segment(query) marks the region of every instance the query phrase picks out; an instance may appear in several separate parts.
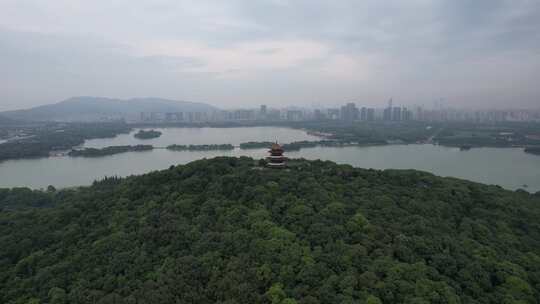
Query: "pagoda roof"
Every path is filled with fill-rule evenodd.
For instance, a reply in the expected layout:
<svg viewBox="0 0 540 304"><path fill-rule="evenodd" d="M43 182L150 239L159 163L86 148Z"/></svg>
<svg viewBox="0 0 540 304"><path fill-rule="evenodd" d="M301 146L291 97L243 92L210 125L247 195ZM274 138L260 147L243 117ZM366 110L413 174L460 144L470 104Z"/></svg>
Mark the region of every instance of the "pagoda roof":
<svg viewBox="0 0 540 304"><path fill-rule="evenodd" d="M272 150L282 150L281 144L280 146L278 143L273 143L271 147Z"/></svg>

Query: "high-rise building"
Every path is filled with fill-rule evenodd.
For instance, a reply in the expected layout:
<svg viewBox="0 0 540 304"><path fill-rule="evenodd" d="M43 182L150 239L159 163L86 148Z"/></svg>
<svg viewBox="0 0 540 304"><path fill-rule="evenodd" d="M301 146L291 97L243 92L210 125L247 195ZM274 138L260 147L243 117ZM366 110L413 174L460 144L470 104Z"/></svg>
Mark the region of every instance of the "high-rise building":
<svg viewBox="0 0 540 304"><path fill-rule="evenodd" d="M391 97L388 103L388 107L384 109L383 114L383 120L388 121L392 120L393 118L393 100Z"/></svg>
<svg viewBox="0 0 540 304"><path fill-rule="evenodd" d="M392 120L392 108L390 107L386 108L385 108L383 112L383 119L384 121L388 121Z"/></svg>
<svg viewBox="0 0 540 304"><path fill-rule="evenodd" d="M362 121L366 121L367 119L367 109L366 107L362 107L360 111L360 120Z"/></svg>
<svg viewBox="0 0 540 304"><path fill-rule="evenodd" d="M314 113L313 119L317 121L324 120L325 117L324 116L321 110L320 109L316 109L315 108Z"/></svg>
<svg viewBox="0 0 540 304"><path fill-rule="evenodd" d="M179 121L183 121L184 117L183 116L183 112L177 112L176 115L176 120Z"/></svg>
<svg viewBox="0 0 540 304"><path fill-rule="evenodd" d="M416 110L416 115L415 120L422 121L426 120L425 119L424 115L424 111L422 107L420 106L418 106Z"/></svg>
<svg viewBox="0 0 540 304"><path fill-rule="evenodd" d="M327 115L329 119L334 120L335 120L339 119L340 115L340 111L341 110L332 108L327 110L328 115Z"/></svg>
<svg viewBox="0 0 540 304"><path fill-rule="evenodd" d="M281 114L280 110L275 109L271 109L267 114L267 119L275 121L280 120L281 116Z"/></svg>
<svg viewBox="0 0 540 304"><path fill-rule="evenodd" d="M355 104L353 103L349 103L342 107L341 108L341 119L347 121L351 121L358 120L359 115L359 111Z"/></svg>
<svg viewBox="0 0 540 304"><path fill-rule="evenodd" d="M261 105L260 107L259 116L260 114L260 119L261 119L265 120L267 117L267 106L265 105Z"/></svg>
<svg viewBox="0 0 540 304"><path fill-rule="evenodd" d="M237 120L253 120L255 117L255 111L253 110L248 110L243 109L239 110L236 110L234 113L234 119Z"/></svg>
<svg viewBox="0 0 540 304"><path fill-rule="evenodd" d="M375 109L373 108L368 108L367 111L367 121L375 121Z"/></svg>
<svg viewBox="0 0 540 304"><path fill-rule="evenodd" d="M303 112L298 110L288 110L286 113L286 119L289 121L299 121L303 120Z"/></svg>
<svg viewBox="0 0 540 304"><path fill-rule="evenodd" d="M392 110L392 120L394 121L398 121L402 120L402 111L401 107L394 107Z"/></svg>
<svg viewBox="0 0 540 304"><path fill-rule="evenodd" d="M407 121L408 121L412 120L413 116L413 115L412 111L409 110L405 107L403 107L402 114L402 120Z"/></svg>

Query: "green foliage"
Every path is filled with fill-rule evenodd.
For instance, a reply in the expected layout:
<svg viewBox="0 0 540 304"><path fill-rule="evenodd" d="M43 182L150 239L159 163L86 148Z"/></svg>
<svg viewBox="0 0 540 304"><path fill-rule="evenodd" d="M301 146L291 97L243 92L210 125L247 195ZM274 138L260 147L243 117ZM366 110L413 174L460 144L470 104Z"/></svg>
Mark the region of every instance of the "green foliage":
<svg viewBox="0 0 540 304"><path fill-rule="evenodd" d="M147 131L140 129L134 136L135 138L140 139L151 139L160 137L163 134L159 131L153 130L149 130Z"/></svg>
<svg viewBox="0 0 540 304"><path fill-rule="evenodd" d="M272 146L273 142L263 141L265 142L256 142L250 141L252 142L241 143L240 146L241 149L254 149L269 148Z"/></svg>
<svg viewBox="0 0 540 304"><path fill-rule="evenodd" d="M287 123L292 127L306 129L317 132L329 134L326 141L322 141L318 144L322 146L329 145L375 145L391 143L401 143L434 142L447 146L461 147L465 150L475 147L525 147L527 153L540 154L538 150L540 143L539 137L540 133L540 123L524 122L517 122L479 123L473 122L426 122L412 121L390 122L386 121L360 122L330 121L308 121L306 122ZM298 150L302 148L302 143L290 145L289 150Z"/></svg>
<svg viewBox="0 0 540 304"><path fill-rule="evenodd" d="M329 162L295 160L295 165L285 170L272 170L259 167L256 160L248 158L221 158L199 161L136 177L103 179L91 186L68 190L36 191L25 189L0 189L0 303L277 303L281 304L352 303L540 303L540 196L449 178L440 178L423 172L391 170L382 171L358 169Z"/></svg>
<svg viewBox="0 0 540 304"><path fill-rule="evenodd" d="M378 122L380 121L368 122L324 121L302 122L291 124L294 127L306 129L317 132L329 134L327 143L323 143L323 145L337 145L351 143L362 145L376 145L385 144L389 141L399 141L407 143L413 143L426 140L435 133L435 128L427 129L428 124L424 122Z"/></svg>
<svg viewBox="0 0 540 304"><path fill-rule="evenodd" d="M19 209L29 207L33 207L37 208L44 207L48 207L52 205L54 200L54 192L49 188L47 192L32 190L25 188L13 188L11 189L0 189L0 211L4 210Z"/></svg>
<svg viewBox="0 0 540 304"><path fill-rule="evenodd" d="M378 297L371 295L369 296L368 296L366 300L366 304L382 304L381 300Z"/></svg>
<svg viewBox="0 0 540 304"><path fill-rule="evenodd" d="M526 147L524 150L524 152L537 155L540 155L540 146L532 146L530 147Z"/></svg>
<svg viewBox="0 0 540 304"><path fill-rule="evenodd" d="M306 141L297 141L281 145L284 151L298 151L304 148L310 148L319 146L324 147L335 147L354 146L361 145L361 143L345 140L332 139L332 140ZM248 142L240 144L240 149L251 149L270 148L273 142ZM380 144L384 144L387 142L381 142L377 143L373 142L373 145Z"/></svg>
<svg viewBox="0 0 540 304"><path fill-rule="evenodd" d="M74 150L70 151L68 155L72 157L99 157L129 152L136 152L149 151L154 149L152 145L137 145L131 146L111 146L100 149L94 148L87 148L80 150Z"/></svg>
<svg viewBox="0 0 540 304"><path fill-rule="evenodd" d="M113 137L121 133L127 133L132 129L123 123L81 123L79 124L73 123L63 125L42 126L25 130L30 135L26 138L0 144L0 161L10 159L45 157L49 156L49 152L61 150L68 150L77 145L83 144L86 139Z"/></svg>
<svg viewBox="0 0 540 304"><path fill-rule="evenodd" d="M65 290L61 288L56 287L52 287L54 288L51 288L48 294L50 304L66 304L67 302L67 296Z"/></svg>
<svg viewBox="0 0 540 304"><path fill-rule="evenodd" d="M540 153L537 149L539 143L538 136L540 133L540 124L536 123L503 122L497 123L482 124L474 123L445 123L440 126L441 130L436 136L435 140L442 145L453 146L458 146L466 148L487 146L492 147L527 147L524 152L531 153Z"/></svg>
<svg viewBox="0 0 540 304"><path fill-rule="evenodd" d="M176 151L202 151L223 150L233 150L234 146L231 144L212 144L206 145L208 144L202 145L178 145L174 144L176 145L171 145L167 146L168 151L169 150Z"/></svg>
<svg viewBox="0 0 540 304"><path fill-rule="evenodd" d="M273 284L267 292L266 295L268 298L271 304L281 304L284 300L286 298L286 294L283 289L283 285L280 283L275 283L277 284Z"/></svg>

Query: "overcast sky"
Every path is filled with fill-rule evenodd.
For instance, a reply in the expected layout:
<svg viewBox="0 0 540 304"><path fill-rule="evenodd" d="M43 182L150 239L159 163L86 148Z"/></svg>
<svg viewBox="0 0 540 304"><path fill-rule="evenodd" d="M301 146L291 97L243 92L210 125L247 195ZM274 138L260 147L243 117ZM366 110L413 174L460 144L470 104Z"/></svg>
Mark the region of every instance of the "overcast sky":
<svg viewBox="0 0 540 304"><path fill-rule="evenodd" d="M351 101L367 105L384 105L391 96L396 104L430 104L441 99L448 105L458 107L540 107L540 0L390 0L322 1L248 0L244 1L116 0L0 0L0 110L23 108L59 101L74 96L100 96L124 98L150 96L209 103L226 108L254 106L264 103L273 106L299 105L306 106L335 105Z"/></svg>

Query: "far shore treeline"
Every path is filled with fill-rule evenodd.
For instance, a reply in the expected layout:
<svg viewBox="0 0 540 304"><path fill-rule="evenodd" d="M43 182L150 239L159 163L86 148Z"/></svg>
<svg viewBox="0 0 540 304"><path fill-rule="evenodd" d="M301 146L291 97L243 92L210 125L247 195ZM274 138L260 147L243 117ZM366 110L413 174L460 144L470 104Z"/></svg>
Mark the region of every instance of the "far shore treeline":
<svg viewBox="0 0 540 304"><path fill-rule="evenodd" d="M333 121L303 121L301 122L282 122L278 124L270 122L213 123L132 125L122 122L100 123L14 122L2 126L0 130L0 161L14 159L35 158L69 154L71 150L79 151L79 146L89 139L108 138L132 132L134 128L142 128L133 136L141 140L160 137L162 132L149 128L181 127L240 127L267 126L286 127L305 130L309 133L323 135L320 141L301 141L283 144L285 151L293 151L316 146L330 146L334 147L355 145L360 146L368 146L392 144L436 144L466 149L481 147L521 147L527 153L540 155L540 123L495 123L489 124L425 122L355 122ZM230 144L213 143L206 145L172 145L168 147L153 147L181 151L232 150ZM139 151L135 148L119 148L112 146L99 151L91 150L83 153L99 156L134 151ZM272 142L265 141L240 143L240 149L255 149L268 148ZM72 156L79 156L80 152L71 152Z"/></svg>

